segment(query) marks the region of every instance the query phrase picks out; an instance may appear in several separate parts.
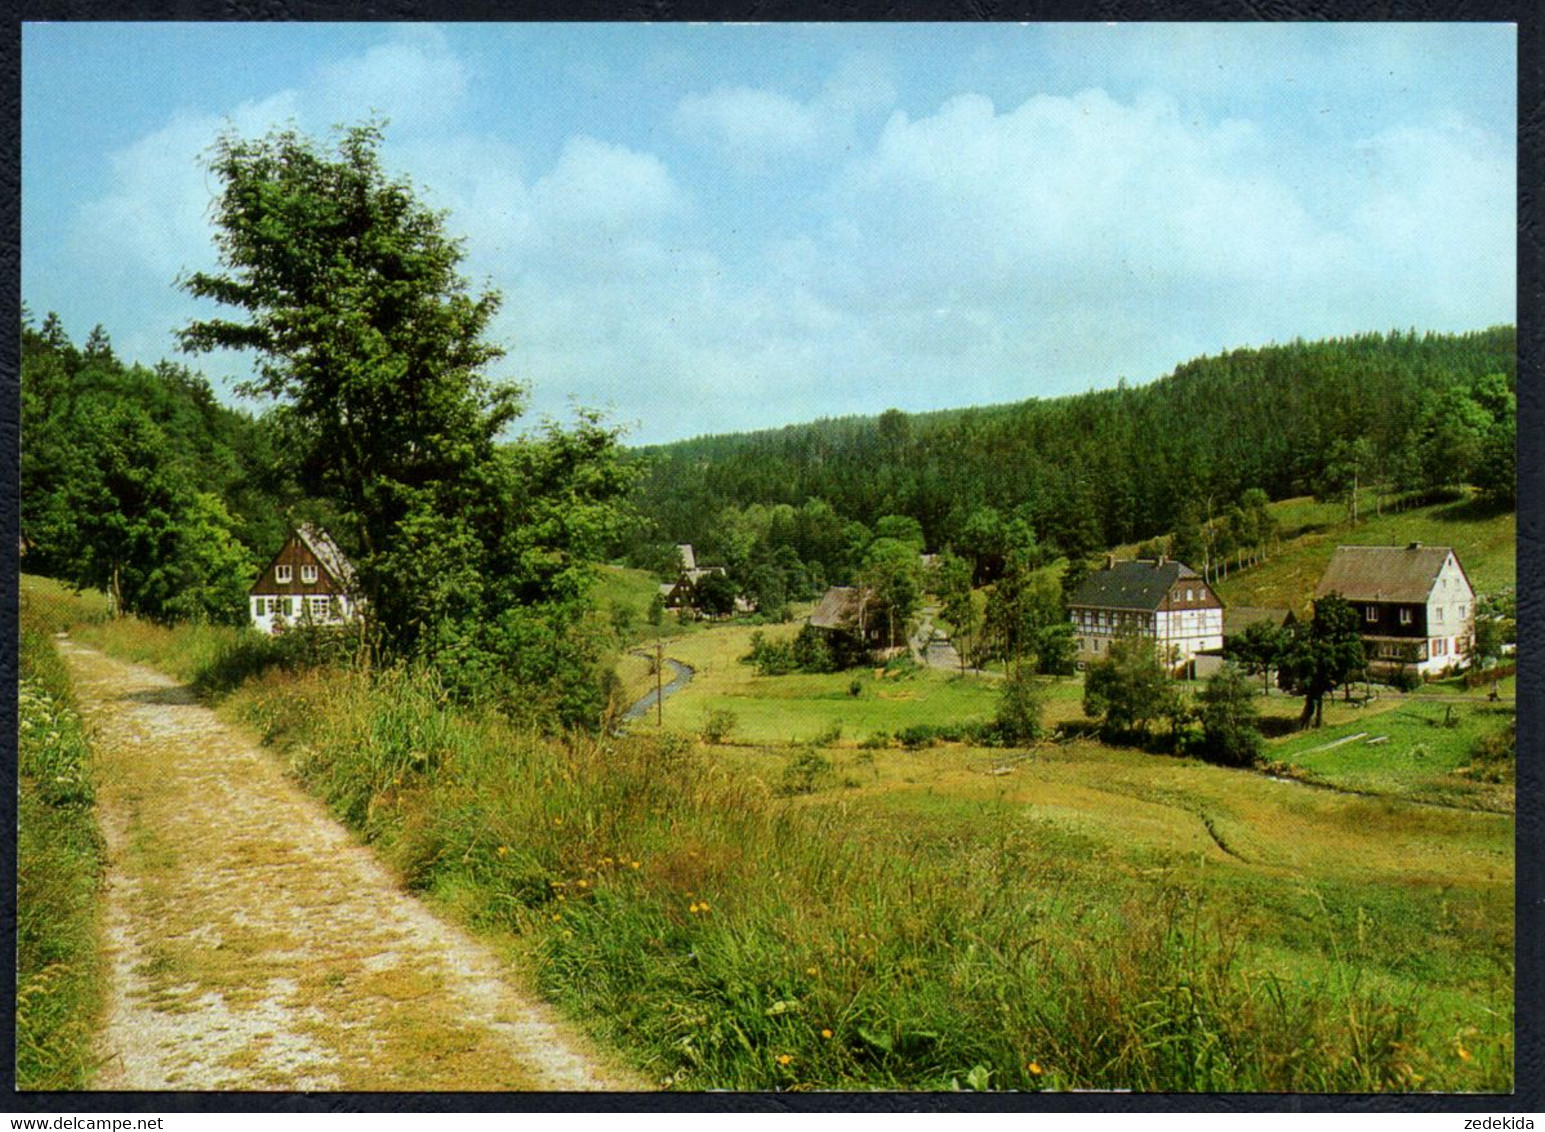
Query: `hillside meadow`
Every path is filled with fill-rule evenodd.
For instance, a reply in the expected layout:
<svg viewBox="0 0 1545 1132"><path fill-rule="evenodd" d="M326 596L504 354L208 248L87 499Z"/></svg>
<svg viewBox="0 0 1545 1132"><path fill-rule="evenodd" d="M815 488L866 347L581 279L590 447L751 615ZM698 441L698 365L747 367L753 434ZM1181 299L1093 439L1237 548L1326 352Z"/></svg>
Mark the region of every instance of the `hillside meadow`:
<svg viewBox="0 0 1545 1132"><path fill-rule="evenodd" d="M1439 756L1410 773L1382 745L1299 752L1300 736L1274 742L1271 757L1295 755L1329 783L1381 762L1375 797L1076 740L1021 749L859 747L860 735L991 710L993 680L923 672L911 677L756 677L737 660L752 627L716 625L668 643L666 654L701 667L698 680L666 704L666 727L620 738L550 740L516 730L497 716L448 706L429 674L267 667L221 698L220 711L259 733L298 778L426 898L496 942L559 1005L664 1087L1326 1091L1506 1091L1512 1084L1512 811L1459 796L1426 805L1422 777L1447 774ZM87 620L72 630L84 640L194 679L240 652L257 669L250 635ZM1437 706L1332 707L1322 743L1363 721ZM722 702L738 713L731 744L710 746L694 737L700 720ZM1078 714L1077 680L1048 697L1049 714ZM1470 722L1457 729L1404 721L1443 734L1455 753ZM756 739L783 717L783 738ZM766 719L747 705L772 700Z"/></svg>

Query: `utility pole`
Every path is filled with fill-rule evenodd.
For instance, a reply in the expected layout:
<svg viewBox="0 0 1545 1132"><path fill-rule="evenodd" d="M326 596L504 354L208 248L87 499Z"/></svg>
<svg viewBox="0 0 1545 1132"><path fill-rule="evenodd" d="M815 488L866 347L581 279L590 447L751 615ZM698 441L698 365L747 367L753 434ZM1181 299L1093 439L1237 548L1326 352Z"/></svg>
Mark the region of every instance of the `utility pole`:
<svg viewBox="0 0 1545 1132"><path fill-rule="evenodd" d="M655 664L657 680L657 726L663 727L663 643L657 639Z"/></svg>

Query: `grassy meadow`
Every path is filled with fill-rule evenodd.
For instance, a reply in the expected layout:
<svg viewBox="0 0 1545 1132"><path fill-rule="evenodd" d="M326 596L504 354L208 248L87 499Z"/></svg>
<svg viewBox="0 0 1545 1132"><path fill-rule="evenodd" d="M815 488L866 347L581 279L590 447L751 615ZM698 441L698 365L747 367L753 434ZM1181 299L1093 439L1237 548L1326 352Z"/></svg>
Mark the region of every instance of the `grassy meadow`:
<svg viewBox="0 0 1545 1132"><path fill-rule="evenodd" d="M1461 775L1470 744L1504 726L1508 713L1477 691L1449 703L1396 695L1327 705L1325 729L1271 739L1267 752L1284 773L1238 771L1076 739L1014 750L948 743L911 749L865 741L915 725L973 721L992 714L997 681L940 672L761 677L741 661L754 627L724 623L667 638L666 654L697 669L691 685L666 702L664 730L642 722L627 736L554 742L515 730L504 719L448 706L427 674L271 667L220 697L221 713L254 729L303 782L421 893L504 949L568 1013L662 1087L677 1089L1131 1089L1151 1091L1508 1091L1512 1080L1513 788ZM253 652L247 634L169 631L125 620L77 629L102 647L199 678ZM1081 681L1072 677L1046 686L1048 721L1081 719ZM725 743L700 741L711 712L735 715ZM1294 718L1301 701L1280 695L1265 699L1266 714Z"/></svg>

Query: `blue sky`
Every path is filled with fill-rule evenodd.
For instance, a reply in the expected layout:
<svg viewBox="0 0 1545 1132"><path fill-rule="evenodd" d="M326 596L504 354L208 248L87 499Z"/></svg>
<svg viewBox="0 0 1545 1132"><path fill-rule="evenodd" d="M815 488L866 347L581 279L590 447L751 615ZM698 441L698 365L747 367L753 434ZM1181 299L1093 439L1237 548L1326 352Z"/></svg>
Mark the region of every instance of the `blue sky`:
<svg viewBox="0 0 1545 1132"><path fill-rule="evenodd" d="M641 443L894 407L912 411L1049 396L1159 377L1187 358L1228 348L1397 327L1457 331L1515 320L1516 34L1512 25L968 25L68 24L23 27L23 297L36 315L56 310L77 342L101 322L122 357L149 363L175 354L174 329L213 310L176 290L178 274L217 266L208 217L216 185L199 162L222 128L253 136L290 122L316 135L376 113L389 119L385 163L413 180L467 243L467 275L505 295L493 334L509 351L496 373L531 386L531 419L600 407ZM223 390L251 364L239 355L190 359Z"/></svg>

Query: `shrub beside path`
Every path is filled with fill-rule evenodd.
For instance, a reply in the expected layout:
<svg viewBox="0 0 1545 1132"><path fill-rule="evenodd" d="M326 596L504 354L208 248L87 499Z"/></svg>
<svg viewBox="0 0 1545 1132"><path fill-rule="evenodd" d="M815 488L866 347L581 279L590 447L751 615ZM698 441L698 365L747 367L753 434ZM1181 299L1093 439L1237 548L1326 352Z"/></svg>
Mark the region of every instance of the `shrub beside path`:
<svg viewBox="0 0 1545 1132"><path fill-rule="evenodd" d="M383 1090L576 1090L637 1088L625 1073L603 1067L513 982L514 972L489 949L422 906L248 735L221 722L184 687L161 673L61 640L77 699L94 738L102 826L110 851L104 932L113 976L96 1085L104 1089Z"/></svg>

